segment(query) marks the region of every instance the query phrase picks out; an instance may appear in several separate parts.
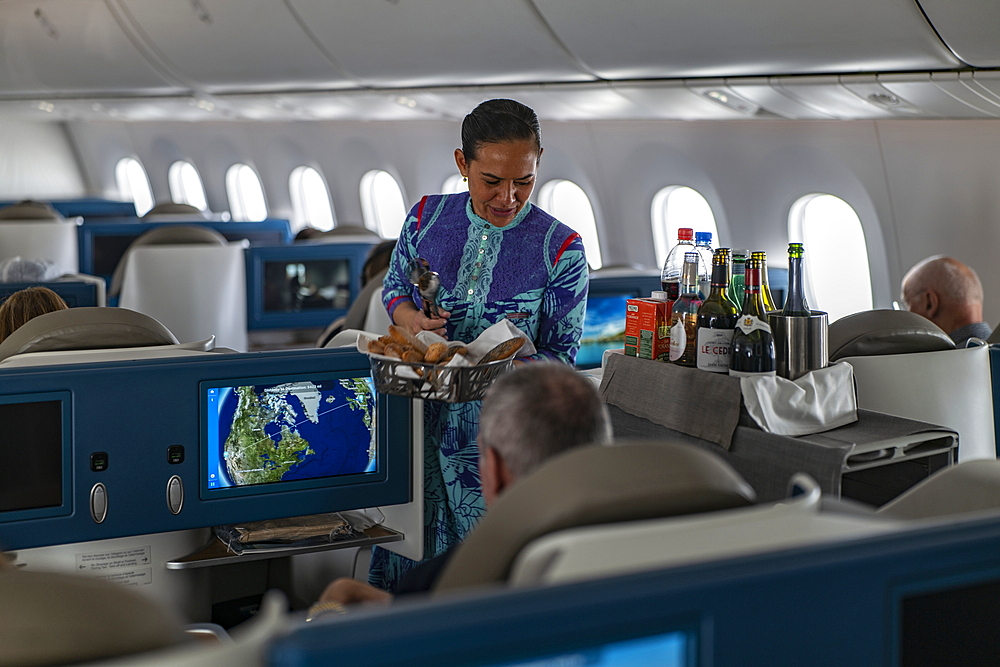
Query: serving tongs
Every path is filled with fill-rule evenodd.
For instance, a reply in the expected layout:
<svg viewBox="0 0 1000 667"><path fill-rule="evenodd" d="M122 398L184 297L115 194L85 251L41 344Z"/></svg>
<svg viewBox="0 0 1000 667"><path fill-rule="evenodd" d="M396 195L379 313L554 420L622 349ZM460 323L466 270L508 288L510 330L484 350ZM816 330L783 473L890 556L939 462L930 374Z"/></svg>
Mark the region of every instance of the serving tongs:
<svg viewBox="0 0 1000 667"><path fill-rule="evenodd" d="M422 299L423 311L427 318L439 318L440 314L436 302L436 298L441 284L439 274L431 270L428 260L418 256L409 262L409 277L411 284L416 286Z"/></svg>

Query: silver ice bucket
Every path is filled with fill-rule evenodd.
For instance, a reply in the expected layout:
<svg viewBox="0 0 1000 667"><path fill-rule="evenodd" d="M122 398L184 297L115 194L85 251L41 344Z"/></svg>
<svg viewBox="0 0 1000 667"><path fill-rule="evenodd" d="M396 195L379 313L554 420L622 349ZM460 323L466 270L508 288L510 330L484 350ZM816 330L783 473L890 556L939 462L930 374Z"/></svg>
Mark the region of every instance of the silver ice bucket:
<svg viewBox="0 0 1000 667"><path fill-rule="evenodd" d="M811 371L826 367L829 363L828 344L828 316L826 312L813 310L811 316L785 316L778 312L769 312L768 317L775 343L777 375L787 379L794 380Z"/></svg>

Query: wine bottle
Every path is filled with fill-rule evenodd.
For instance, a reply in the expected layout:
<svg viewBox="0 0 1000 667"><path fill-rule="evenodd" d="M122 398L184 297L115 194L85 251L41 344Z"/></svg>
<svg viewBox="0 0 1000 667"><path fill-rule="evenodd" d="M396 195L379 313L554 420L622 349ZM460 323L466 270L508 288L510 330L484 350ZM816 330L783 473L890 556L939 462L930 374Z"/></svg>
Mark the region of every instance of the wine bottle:
<svg viewBox="0 0 1000 667"><path fill-rule="evenodd" d="M730 252L728 248L716 249L713 255L710 294L697 311L697 327L696 367L701 370L724 373L729 371L731 346L735 323L740 309L728 298L727 291L729 286Z"/></svg>
<svg viewBox="0 0 1000 667"><path fill-rule="evenodd" d="M745 278L746 262L750 255L750 251L745 249L736 249L732 251L732 267L731 271L732 275L728 294L730 299L737 307L738 311L742 309L745 289Z"/></svg>
<svg viewBox="0 0 1000 667"><path fill-rule="evenodd" d="M698 277L699 255L693 251L685 253L680 289L680 296L673 304L671 316L669 361L685 366L696 366L697 317L698 309L702 303L699 296Z"/></svg>
<svg viewBox="0 0 1000 667"><path fill-rule="evenodd" d="M789 258L789 277L787 294L782 312L783 316L807 316L811 315L810 309L805 296L803 283L804 279L803 272L803 262L804 248L802 243L790 243L788 248Z"/></svg>
<svg viewBox="0 0 1000 667"><path fill-rule="evenodd" d="M661 274L661 282L662 290L667 292L670 301L674 301L680 296L680 283L683 267L686 252L694 251L695 247L693 243L694 233L692 228L679 228L677 244L671 249L664 263Z"/></svg>
<svg viewBox="0 0 1000 667"><path fill-rule="evenodd" d="M746 273L746 289L743 308L735 326L729 375L739 377L775 374L775 348L774 341L761 296L760 260L751 256Z"/></svg>
<svg viewBox="0 0 1000 667"><path fill-rule="evenodd" d="M766 252L762 251L754 251L752 254L753 257L757 257L761 262L761 295L767 312L775 311L779 310L769 288L769 280L767 271L766 256Z"/></svg>

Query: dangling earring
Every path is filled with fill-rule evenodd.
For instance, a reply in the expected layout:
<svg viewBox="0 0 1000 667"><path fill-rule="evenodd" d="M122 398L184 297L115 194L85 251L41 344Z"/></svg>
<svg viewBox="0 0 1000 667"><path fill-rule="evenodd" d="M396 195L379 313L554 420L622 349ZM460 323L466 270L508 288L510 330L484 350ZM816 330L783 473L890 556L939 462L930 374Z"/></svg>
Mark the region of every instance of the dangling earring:
<svg viewBox="0 0 1000 667"><path fill-rule="evenodd" d="M463 182L467 182L468 180L468 178L464 176L463 177Z"/></svg>

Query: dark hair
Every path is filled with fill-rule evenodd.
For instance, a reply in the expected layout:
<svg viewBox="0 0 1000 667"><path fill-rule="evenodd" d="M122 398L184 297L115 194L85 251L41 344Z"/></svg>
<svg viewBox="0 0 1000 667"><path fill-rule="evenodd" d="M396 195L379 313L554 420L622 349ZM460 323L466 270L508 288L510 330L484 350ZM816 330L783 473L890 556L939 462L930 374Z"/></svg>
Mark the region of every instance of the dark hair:
<svg viewBox="0 0 1000 667"><path fill-rule="evenodd" d="M479 445L495 449L500 454L511 473L519 477L526 475L553 456L574 447L589 444L607 444L611 438L611 427L607 410L591 381L564 364L553 362L531 363L504 375L494 383L485 396L480 417Z"/></svg>
<svg viewBox="0 0 1000 667"><path fill-rule="evenodd" d="M61 297L53 291L44 287L36 286L21 290L10 295L0 306L0 341L5 339L21 326L35 317L55 311L67 309L67 305Z"/></svg>
<svg viewBox="0 0 1000 667"><path fill-rule="evenodd" d="M540 152L540 128L537 116L532 109L514 100L506 99L492 99L482 103L464 118L461 131L462 149L466 161L475 160L477 151L480 146L487 143L497 143L522 140L533 140Z"/></svg>

